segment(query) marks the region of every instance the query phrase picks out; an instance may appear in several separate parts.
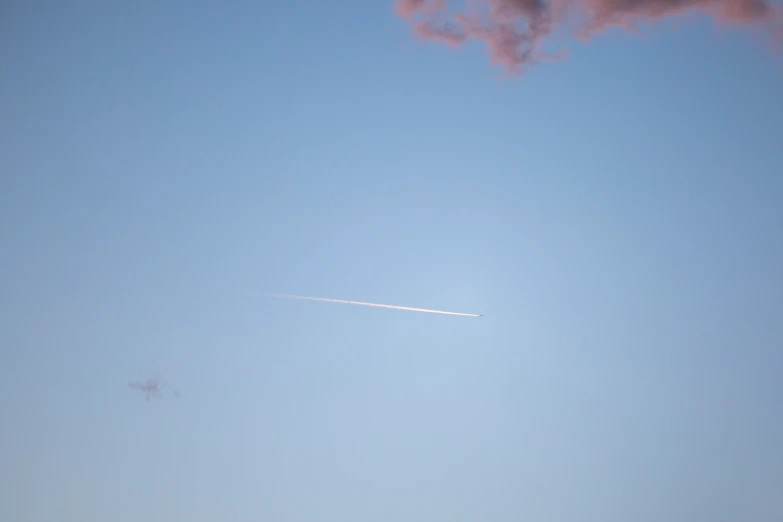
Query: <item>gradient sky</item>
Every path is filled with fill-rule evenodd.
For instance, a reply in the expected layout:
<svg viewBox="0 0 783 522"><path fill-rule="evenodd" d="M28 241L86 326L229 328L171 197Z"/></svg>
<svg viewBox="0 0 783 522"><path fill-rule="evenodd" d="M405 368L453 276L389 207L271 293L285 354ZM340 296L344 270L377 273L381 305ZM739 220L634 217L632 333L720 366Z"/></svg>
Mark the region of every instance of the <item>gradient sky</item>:
<svg viewBox="0 0 783 522"><path fill-rule="evenodd" d="M783 63L751 31L720 28L698 16L648 26L644 36L613 28L585 42L568 42L569 58L537 66L521 77L505 78L477 42L454 48L417 40L390 1L348 2L6 0L0 5L0 519L6 522L272 521L281 522L629 522L775 522L783 520ZM482 318L456 317L267 297L269 291L485 314ZM127 385L157 375L169 382L162 399L149 400Z"/></svg>

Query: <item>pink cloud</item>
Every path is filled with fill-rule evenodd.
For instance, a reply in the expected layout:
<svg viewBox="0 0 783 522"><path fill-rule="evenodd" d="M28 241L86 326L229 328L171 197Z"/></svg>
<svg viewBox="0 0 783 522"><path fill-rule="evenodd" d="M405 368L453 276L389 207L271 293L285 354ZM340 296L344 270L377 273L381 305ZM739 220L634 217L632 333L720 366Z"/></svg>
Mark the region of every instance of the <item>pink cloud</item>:
<svg viewBox="0 0 783 522"><path fill-rule="evenodd" d="M416 24L415 29L416 34L421 37L426 39L437 40L450 45L460 45L468 36L461 28L448 23L442 24L438 24L428 21L422 21Z"/></svg>
<svg viewBox="0 0 783 522"><path fill-rule="evenodd" d="M770 4L770 0L397 0L396 12L410 23L419 37L455 45L471 40L483 41L494 62L513 72L521 72L528 66L542 61L557 59L562 56L562 52L551 54L541 49L544 41L550 39L555 31L562 29L567 33L588 38L612 27L631 29L643 21L654 21L691 12L700 12L715 19L718 23L734 26L757 26L776 36L783 42L783 10Z"/></svg>

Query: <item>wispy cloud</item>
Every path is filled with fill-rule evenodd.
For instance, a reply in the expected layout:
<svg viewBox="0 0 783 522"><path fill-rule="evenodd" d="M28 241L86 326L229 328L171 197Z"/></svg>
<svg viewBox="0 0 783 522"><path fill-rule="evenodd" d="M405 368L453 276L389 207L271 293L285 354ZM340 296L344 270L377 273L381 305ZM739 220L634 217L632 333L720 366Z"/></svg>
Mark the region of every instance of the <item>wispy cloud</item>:
<svg viewBox="0 0 783 522"><path fill-rule="evenodd" d="M161 391L165 388L166 384L165 383L161 384L158 378L147 379L147 382L130 382L129 387L134 390L142 392L144 394L147 401L151 398L162 398Z"/></svg>
<svg viewBox="0 0 783 522"><path fill-rule="evenodd" d="M549 53L542 50L542 44L557 32L586 40L610 27L633 28L641 23L691 13L702 13L725 25L754 27L767 32L783 44L783 8L766 0L397 0L395 6L397 14L409 22L418 37L458 45L471 39L484 41L494 63L502 65L512 72L519 73L534 63L562 58L565 51Z"/></svg>

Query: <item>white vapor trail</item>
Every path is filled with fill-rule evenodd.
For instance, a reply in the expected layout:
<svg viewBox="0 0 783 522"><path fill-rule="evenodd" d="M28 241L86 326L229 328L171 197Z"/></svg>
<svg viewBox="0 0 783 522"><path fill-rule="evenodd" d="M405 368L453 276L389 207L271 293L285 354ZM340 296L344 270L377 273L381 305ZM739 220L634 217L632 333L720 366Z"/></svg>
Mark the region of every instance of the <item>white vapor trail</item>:
<svg viewBox="0 0 783 522"><path fill-rule="evenodd" d="M453 312L428 309L410 307L393 305L372 303L338 299L314 297L283 294L267 294L281 298L307 300L326 302L357 305L385 308L408 311L422 312L439 314L463 316L477 317L481 314L476 314Z"/></svg>

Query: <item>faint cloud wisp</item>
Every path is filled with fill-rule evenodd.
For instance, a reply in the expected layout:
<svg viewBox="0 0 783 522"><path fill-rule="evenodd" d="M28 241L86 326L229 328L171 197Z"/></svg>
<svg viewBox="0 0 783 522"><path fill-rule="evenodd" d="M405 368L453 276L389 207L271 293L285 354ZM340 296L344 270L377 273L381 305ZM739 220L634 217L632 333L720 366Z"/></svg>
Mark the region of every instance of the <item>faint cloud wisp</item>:
<svg viewBox="0 0 783 522"><path fill-rule="evenodd" d="M149 401L152 398L162 398L161 391L165 388L166 384L161 384L157 378L149 379L145 382L130 382L129 387L134 390L142 392L145 396L145 400Z"/></svg>

